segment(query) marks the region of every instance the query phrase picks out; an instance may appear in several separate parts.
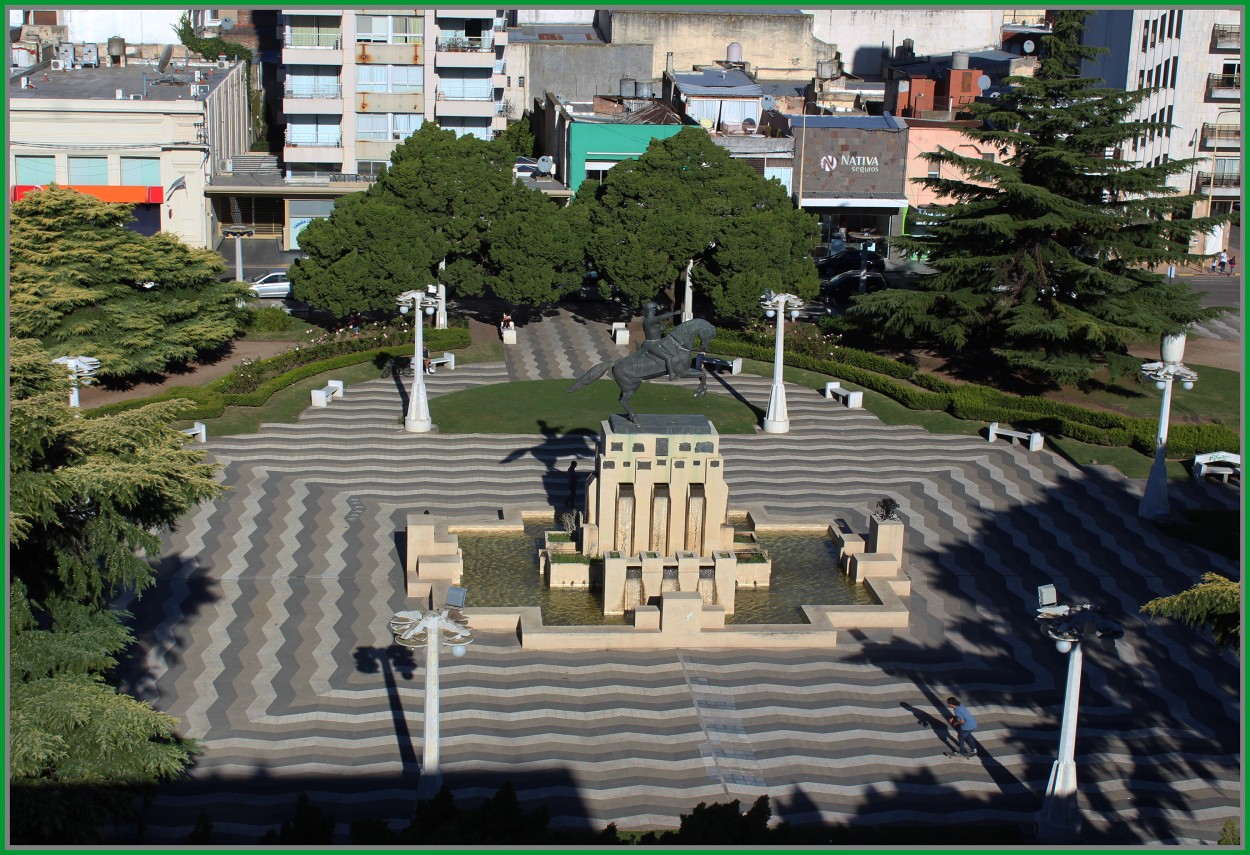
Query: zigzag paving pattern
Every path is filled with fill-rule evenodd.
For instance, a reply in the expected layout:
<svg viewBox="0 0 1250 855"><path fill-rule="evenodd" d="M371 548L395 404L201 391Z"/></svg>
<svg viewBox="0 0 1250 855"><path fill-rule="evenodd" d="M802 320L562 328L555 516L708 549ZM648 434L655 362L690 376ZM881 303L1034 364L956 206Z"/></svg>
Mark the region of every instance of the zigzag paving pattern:
<svg viewBox="0 0 1250 855"><path fill-rule="evenodd" d="M1232 562L1165 538L1134 515L1141 485L1096 469L1077 470L1050 452L884 425L867 412L847 410L806 389L790 388L791 433L722 438L732 508L763 510L770 518L847 519L861 532L878 497L894 495L908 524L906 569L913 582L908 629L841 633L836 648L778 652L706 651L535 653L521 648L514 634L480 633L466 658L442 660L442 767L458 798L470 802L513 780L524 807L546 804L556 826L671 827L697 803L772 796L774 813L794 823L1027 822L1038 807L1056 750L1066 661L1034 627L1035 586L1053 581L1064 596L1098 603L1125 620L1126 636L1113 651L1092 645L1087 655L1076 756L1089 843L1213 842L1226 818L1240 816L1239 670L1234 658L1218 656L1184 629L1139 619L1139 603L1186 586L1204 569L1239 576ZM356 385L326 410L308 410L295 425L264 425L258 435L209 439L228 494L188 515L168 540L157 588L133 606L146 658L134 690L181 719L183 735L201 740L205 750L187 781L162 790L145 816L147 842L183 840L202 810L214 824L214 842L249 842L288 817L301 790L336 816L340 843L354 818L382 817L399 827L411 815L421 753L423 667L387 656L389 615L405 606L398 546L406 514L426 508L440 516L498 518L503 504L550 511L565 495L561 460L593 453L582 437L405 434L400 425L404 398L392 380ZM969 763L945 759L944 697L957 693L978 715L981 757ZM513 365L466 366L428 378L431 396L516 375ZM1235 490L1195 483L1172 491L1178 506L1237 505ZM757 407L767 404L768 379L743 375L724 380Z"/></svg>

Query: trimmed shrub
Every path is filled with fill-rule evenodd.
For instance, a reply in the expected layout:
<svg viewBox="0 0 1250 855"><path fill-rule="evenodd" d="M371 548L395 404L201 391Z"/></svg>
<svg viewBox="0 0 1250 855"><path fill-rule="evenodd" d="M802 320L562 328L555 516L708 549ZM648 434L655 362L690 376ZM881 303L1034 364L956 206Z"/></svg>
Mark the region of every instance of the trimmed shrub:
<svg viewBox="0 0 1250 855"><path fill-rule="evenodd" d="M292 329L295 324L295 318L278 307L268 306L253 308L247 322L247 328L252 331L259 332L283 332Z"/></svg>

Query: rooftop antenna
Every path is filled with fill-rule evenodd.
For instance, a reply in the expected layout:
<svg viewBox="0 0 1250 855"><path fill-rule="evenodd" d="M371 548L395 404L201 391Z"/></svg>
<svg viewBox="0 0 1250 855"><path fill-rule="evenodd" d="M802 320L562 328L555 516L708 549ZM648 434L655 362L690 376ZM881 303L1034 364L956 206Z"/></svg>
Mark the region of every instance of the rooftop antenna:
<svg viewBox="0 0 1250 855"><path fill-rule="evenodd" d="M163 49L156 68L157 74L152 82L178 85L191 83L191 81L168 72L171 61L173 49L173 45L166 45ZM146 88L146 74L145 76L145 90Z"/></svg>

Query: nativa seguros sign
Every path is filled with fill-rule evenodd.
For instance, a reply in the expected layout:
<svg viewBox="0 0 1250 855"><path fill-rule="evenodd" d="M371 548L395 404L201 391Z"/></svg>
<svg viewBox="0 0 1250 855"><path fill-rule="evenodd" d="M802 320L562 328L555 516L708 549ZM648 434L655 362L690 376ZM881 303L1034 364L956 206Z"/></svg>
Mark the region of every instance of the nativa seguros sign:
<svg viewBox="0 0 1250 855"><path fill-rule="evenodd" d="M826 155L821 158L820 163L821 169L831 174L840 168L859 173L875 173L880 171L880 162L877 156L852 155L844 153L839 156L833 155Z"/></svg>

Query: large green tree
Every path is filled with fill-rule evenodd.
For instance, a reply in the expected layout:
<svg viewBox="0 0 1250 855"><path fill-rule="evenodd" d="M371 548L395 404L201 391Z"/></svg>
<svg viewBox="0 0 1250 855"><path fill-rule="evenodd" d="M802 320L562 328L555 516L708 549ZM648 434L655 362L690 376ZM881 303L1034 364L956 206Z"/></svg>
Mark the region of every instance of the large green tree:
<svg viewBox="0 0 1250 855"><path fill-rule="evenodd" d="M120 592L140 593L155 580L147 558L160 550L159 532L195 503L220 493L214 469L170 423L187 401L162 402L114 416L82 418L65 407L68 379L35 340L13 339L9 350L9 629L11 825L15 839L30 843L84 843L93 841L96 826L108 818L132 818L136 799L157 782L179 776L196 747L175 737L175 719L118 691L107 681L112 668L132 639L123 622L126 615L110 606Z"/></svg>
<svg viewBox="0 0 1250 855"><path fill-rule="evenodd" d="M796 208L780 183L759 177L746 163L734 159L701 129L688 128L665 140L654 141L641 157L613 166L601 184L584 187L570 208L587 207L590 226L588 257L605 285L617 288L636 304L678 287L692 261L696 289L709 295L718 316L742 318L759 312L759 297L768 288L809 298L815 295L819 281L809 252L820 236L816 219Z"/></svg>
<svg viewBox="0 0 1250 855"><path fill-rule="evenodd" d="M1192 628L1209 630L1217 647L1231 649L1239 652L1241 631L1241 584L1215 573L1203 573L1200 582L1182 592L1152 600L1141 607L1143 613L1156 617L1167 617L1178 621Z"/></svg>
<svg viewBox="0 0 1250 855"><path fill-rule="evenodd" d="M54 186L27 194L12 206L10 224L10 328L13 335L40 339L52 356L85 354L101 360L98 376L110 379L165 371L221 347L236 336L246 319L246 290L236 284L217 281L225 262L212 251L190 248L170 234L143 236L125 227L132 218L133 205L104 203L80 192Z"/></svg>
<svg viewBox="0 0 1250 855"><path fill-rule="evenodd" d="M944 150L925 156L951 177L919 179L952 202L921 216L929 235L892 240L910 251L924 253L933 273L919 277L916 290L891 290L861 297L848 313L863 333L888 335L1008 368L1017 374L1048 383L1077 383L1087 380L1101 363L1117 372L1131 367L1126 346L1211 316L1186 283L1153 273L1152 266L1193 260L1188 251L1190 235L1212 228L1218 220L1187 218L1195 198L1176 194L1165 185L1168 176L1190 170L1191 160L1141 166L1124 156L1137 138L1164 132L1167 126L1130 118L1151 91L1099 88L1100 81L1079 76L1081 62L1099 52L1080 43L1086 11L1057 12L1051 35L1042 37L1043 57L1035 77L1010 78L1011 88L999 98L967 108L985 125L964 132L983 147L997 149L1000 158L993 162Z"/></svg>
<svg viewBox="0 0 1250 855"><path fill-rule="evenodd" d="M291 268L295 297L343 316L353 311L394 309L396 293L440 279L457 293L475 297L489 288L498 296L519 303L546 302L558 298L582 274L582 234L559 225L557 208L542 192L523 187L511 178L515 156L510 141L484 141L468 135L459 137L428 121L392 152L392 163L369 190L340 201L330 217L310 224L301 235L301 245L309 256ZM532 270L517 262L518 251L530 253Z"/></svg>

